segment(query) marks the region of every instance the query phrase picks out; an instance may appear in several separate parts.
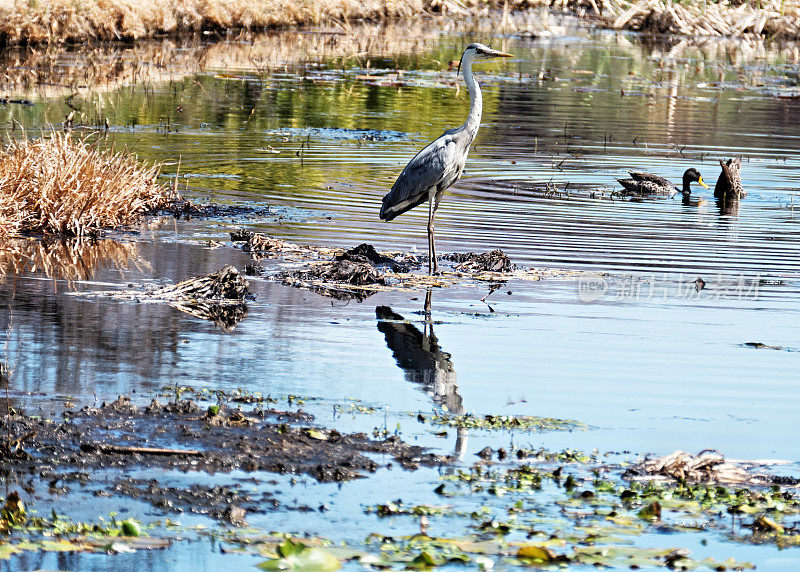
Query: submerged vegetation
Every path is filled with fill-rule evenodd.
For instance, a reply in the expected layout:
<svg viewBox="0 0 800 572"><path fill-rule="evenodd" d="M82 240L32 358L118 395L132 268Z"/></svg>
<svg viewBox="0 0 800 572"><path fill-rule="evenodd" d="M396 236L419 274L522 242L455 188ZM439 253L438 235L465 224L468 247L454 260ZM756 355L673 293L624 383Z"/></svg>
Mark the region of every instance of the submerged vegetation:
<svg viewBox="0 0 800 572"><path fill-rule="evenodd" d="M529 416L495 415L476 416L471 414L459 415L452 415L444 413L436 413L430 417L430 422L435 425L444 426L460 429L481 430L508 430L541 431L573 430L586 429L587 427L579 421Z"/></svg>
<svg viewBox="0 0 800 572"><path fill-rule="evenodd" d="M225 540L244 551L271 558L260 566L264 569L294 569L307 560L336 569L341 562L355 562L380 568L426 569L446 565L476 565L487 570L499 565L559 569L567 566L622 567L627 569L662 568L681 570L751 570L755 565L724 555L693 555L690 550L673 545L643 546L640 540L653 533L706 535L710 531L724 534L739 543L772 544L784 548L797 545L798 537L793 522L799 511L796 491L790 486L726 487L712 481L692 484L680 480L660 483L629 480L620 466L572 453L544 455L540 461L503 467L482 461L441 477L443 483L435 491L447 504L410 504L400 499L362 509L376 521L375 530L361 543L338 547L322 538L256 537L244 532L230 533ZM419 532L386 535L379 532L383 520L391 520L396 531L406 519L419 526ZM468 498L482 498L480 506L464 504ZM465 530L452 526L457 522L466 522Z"/></svg>
<svg viewBox="0 0 800 572"><path fill-rule="evenodd" d="M53 131L37 139L12 139L0 153L0 236L11 236L26 233L56 234L66 236L79 236L93 235L104 229L121 227L134 223L144 214L168 206L176 198L176 193L155 181L160 169L160 165L146 166L131 152L104 149L68 132Z"/></svg>

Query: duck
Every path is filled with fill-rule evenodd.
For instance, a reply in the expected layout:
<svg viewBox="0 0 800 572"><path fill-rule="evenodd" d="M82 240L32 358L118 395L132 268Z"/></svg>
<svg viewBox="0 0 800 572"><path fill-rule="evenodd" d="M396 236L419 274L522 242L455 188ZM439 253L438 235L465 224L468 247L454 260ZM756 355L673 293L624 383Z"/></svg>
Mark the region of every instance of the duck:
<svg viewBox="0 0 800 572"><path fill-rule="evenodd" d="M631 179L617 179L622 186L629 192L639 194L668 194L670 198L679 193L683 195L684 200L688 201L691 191L691 183L696 182L703 187L708 189L709 187L704 181L698 170L694 168L688 168L683 175L683 185L681 189L665 178L658 175L642 172L629 171Z"/></svg>

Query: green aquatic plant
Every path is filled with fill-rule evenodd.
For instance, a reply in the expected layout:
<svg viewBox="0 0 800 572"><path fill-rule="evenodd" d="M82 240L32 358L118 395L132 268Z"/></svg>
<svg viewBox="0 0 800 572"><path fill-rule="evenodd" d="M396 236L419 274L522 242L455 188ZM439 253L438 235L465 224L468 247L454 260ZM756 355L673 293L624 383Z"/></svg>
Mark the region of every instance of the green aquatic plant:
<svg viewBox="0 0 800 572"><path fill-rule="evenodd" d="M498 415L490 415L476 416L472 414L458 415L452 415L445 413L437 413L429 417L417 416L435 425L452 427L460 429L493 431L500 430L541 431L568 431L589 428L586 425L574 420L567 420L551 418L528 416Z"/></svg>
<svg viewBox="0 0 800 572"><path fill-rule="evenodd" d="M325 572L337 570L341 567L340 561L334 556L323 548L311 546L288 538L277 546L275 557L268 560L258 565L261 570L287 570L301 572Z"/></svg>

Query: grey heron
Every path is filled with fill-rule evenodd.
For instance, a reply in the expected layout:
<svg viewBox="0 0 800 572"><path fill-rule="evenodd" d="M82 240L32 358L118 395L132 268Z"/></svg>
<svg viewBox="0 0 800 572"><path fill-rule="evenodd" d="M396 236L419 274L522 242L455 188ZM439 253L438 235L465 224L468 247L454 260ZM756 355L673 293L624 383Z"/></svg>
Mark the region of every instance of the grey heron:
<svg viewBox="0 0 800 572"><path fill-rule="evenodd" d="M460 178L470 147L476 136L480 125L482 110L482 93L473 75L472 68L473 62L513 56L512 54L494 50L480 43L473 43L466 48L462 55L457 73L463 68L464 77L470 96L470 109L467 119L461 126L445 131L442 135L422 149L405 167L389 192L383 197L380 218L389 221L424 202L429 201L428 229L429 274L437 272L437 265L434 238L434 217L443 193Z"/></svg>

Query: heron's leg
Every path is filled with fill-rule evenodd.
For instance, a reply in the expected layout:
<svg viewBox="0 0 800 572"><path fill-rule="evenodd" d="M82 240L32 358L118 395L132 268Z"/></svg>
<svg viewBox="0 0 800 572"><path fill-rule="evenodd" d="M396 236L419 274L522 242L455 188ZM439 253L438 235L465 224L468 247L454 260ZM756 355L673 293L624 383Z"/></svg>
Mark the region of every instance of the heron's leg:
<svg viewBox="0 0 800 572"><path fill-rule="evenodd" d="M435 204L435 192L431 192L429 199L429 210L428 233L429 272L432 276L437 270L437 264L435 251L434 234L434 218L436 205Z"/></svg>

